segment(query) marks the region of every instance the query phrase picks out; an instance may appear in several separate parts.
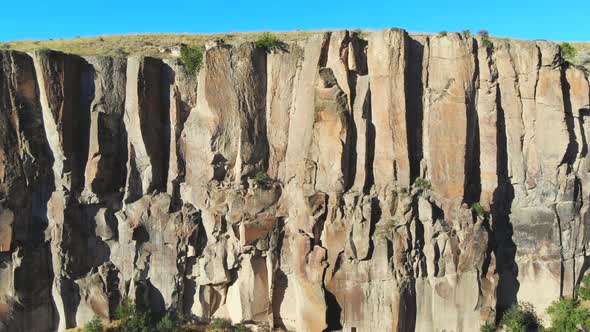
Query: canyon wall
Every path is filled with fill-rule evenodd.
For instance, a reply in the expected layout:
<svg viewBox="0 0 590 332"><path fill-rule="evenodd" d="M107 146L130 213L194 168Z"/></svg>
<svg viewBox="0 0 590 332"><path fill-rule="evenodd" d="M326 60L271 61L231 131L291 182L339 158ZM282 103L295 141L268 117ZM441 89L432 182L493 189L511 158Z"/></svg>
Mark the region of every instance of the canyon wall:
<svg viewBox="0 0 590 332"><path fill-rule="evenodd" d="M175 59L83 57L44 50L33 54L0 51L0 331L59 331L84 324L95 316L109 319L122 298L128 297L159 315L171 310L206 321L216 317L238 322L264 322L293 331L476 331L486 321L493 321L514 301L532 302L541 315L552 300L571 293L588 267L590 168L586 135L589 129L590 89L586 73L564 61L558 45L544 41L485 40L450 32L447 36L413 35L397 28L360 34L347 31L326 32L287 42L282 49L268 53L251 43L231 46L220 43L207 47L200 72L190 76Z"/></svg>

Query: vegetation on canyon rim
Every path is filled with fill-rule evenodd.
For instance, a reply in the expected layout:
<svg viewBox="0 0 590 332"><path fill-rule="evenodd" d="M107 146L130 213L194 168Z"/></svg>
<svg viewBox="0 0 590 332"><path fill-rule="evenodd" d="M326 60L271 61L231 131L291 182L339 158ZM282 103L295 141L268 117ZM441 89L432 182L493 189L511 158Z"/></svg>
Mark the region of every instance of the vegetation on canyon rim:
<svg viewBox="0 0 590 332"><path fill-rule="evenodd" d="M254 42L256 46L270 52L284 49L287 41L297 40L319 31L294 31L292 32L274 32L230 33L206 34L140 34L86 37L78 37L69 39L29 40L6 42L0 43L0 50L13 50L29 52L45 48L80 55L106 55L118 57L126 57L132 54L139 54L164 58L173 56L168 52L162 51L182 44L186 45L188 69L197 71L200 66L198 52L203 52L205 43L211 40L223 40L226 45L236 45L243 42ZM560 44L564 58L570 63L584 67L590 71L590 43L577 42L564 42ZM487 30L481 30L476 34L482 37L483 47L492 47L492 38ZM466 29L460 32L467 37L472 37L471 30ZM444 37L452 32L444 30L439 32L437 36ZM355 30L361 36L363 31Z"/></svg>
<svg viewBox="0 0 590 332"><path fill-rule="evenodd" d="M202 46L192 46L184 45L181 47L180 60L181 62L189 74L194 75L200 68L202 64L203 59L204 47Z"/></svg>
<svg viewBox="0 0 590 332"><path fill-rule="evenodd" d="M278 37L271 33L267 32L266 31L256 42L256 46L264 50L268 53L275 51L277 51L283 48L283 43Z"/></svg>
<svg viewBox="0 0 590 332"><path fill-rule="evenodd" d="M182 45L180 52L180 61L191 76L198 72L202 64L205 47L201 45L196 46L186 45ZM260 36L255 43L257 47L262 49L268 53L279 50L284 48L284 43L275 35L267 32ZM219 44L225 44L223 37L215 40Z"/></svg>

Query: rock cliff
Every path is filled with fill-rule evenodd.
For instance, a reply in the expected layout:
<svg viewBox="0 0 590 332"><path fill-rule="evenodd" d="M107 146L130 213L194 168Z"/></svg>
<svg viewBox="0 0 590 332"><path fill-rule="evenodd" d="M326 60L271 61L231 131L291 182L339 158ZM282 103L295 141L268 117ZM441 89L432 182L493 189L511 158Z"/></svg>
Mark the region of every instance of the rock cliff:
<svg viewBox="0 0 590 332"><path fill-rule="evenodd" d="M206 49L201 70L190 76L177 61L135 56L129 58L85 57L49 51L27 53L0 51L0 331L59 331L84 324L96 315L108 319L124 296L148 307L156 315L172 310L204 320L220 317L235 322L265 322L294 331L476 331L483 322L493 320L514 301L529 301L541 312L558 296L570 294L588 268L590 168L586 135L590 130L590 86L584 71L564 61L559 46L551 42L494 40L492 46L480 38L451 33L445 36L413 35L393 28L361 35L347 30L318 34L288 42L283 50L267 53L250 42L235 46L219 44Z"/></svg>

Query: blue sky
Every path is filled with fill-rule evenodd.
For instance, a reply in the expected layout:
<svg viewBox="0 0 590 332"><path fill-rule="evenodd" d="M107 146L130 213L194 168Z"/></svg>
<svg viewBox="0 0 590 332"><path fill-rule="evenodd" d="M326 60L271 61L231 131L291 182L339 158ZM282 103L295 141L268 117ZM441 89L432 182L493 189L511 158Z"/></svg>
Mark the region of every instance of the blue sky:
<svg viewBox="0 0 590 332"><path fill-rule="evenodd" d="M348 28L372 28L399 27L410 31L423 32L454 31L487 29L492 35L519 38L576 41L590 41L590 0L570 0L566 1L526 0L457 1L405 0L382 1L370 0L302 0L298 1L266 0L235 1L231 0L163 0L157 1L145 0L2 0L0 22L0 41L24 39L43 39L148 32L214 32L327 29Z"/></svg>

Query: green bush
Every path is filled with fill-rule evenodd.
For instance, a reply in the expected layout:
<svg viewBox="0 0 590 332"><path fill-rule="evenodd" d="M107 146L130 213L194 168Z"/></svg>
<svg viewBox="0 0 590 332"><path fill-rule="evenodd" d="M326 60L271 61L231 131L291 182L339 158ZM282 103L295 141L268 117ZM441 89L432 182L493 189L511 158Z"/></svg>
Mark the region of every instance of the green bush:
<svg viewBox="0 0 590 332"><path fill-rule="evenodd" d="M104 330L104 328L102 322L98 317L95 317L85 325L83 331L86 332L103 332Z"/></svg>
<svg viewBox="0 0 590 332"><path fill-rule="evenodd" d="M531 304L522 302L524 303L513 304L509 309L504 312L500 325L502 327L508 332L519 332L538 331L543 329L543 327L540 323L533 306Z"/></svg>
<svg viewBox="0 0 590 332"><path fill-rule="evenodd" d="M216 45L222 46L226 46L228 45L225 39L223 38L217 38L213 40Z"/></svg>
<svg viewBox="0 0 590 332"><path fill-rule="evenodd" d="M268 174L264 172L259 172L253 177L254 181L256 184L264 189L266 189L270 188L273 182L273 179L268 176Z"/></svg>
<svg viewBox="0 0 590 332"><path fill-rule="evenodd" d="M422 190L427 190L431 189L431 182L420 177L417 177L414 183L416 187Z"/></svg>
<svg viewBox="0 0 590 332"><path fill-rule="evenodd" d="M283 44L276 36L268 32L266 32L262 34L262 35L256 42L256 47L260 48L264 50L268 53L279 50L282 48L282 44Z"/></svg>
<svg viewBox="0 0 590 332"><path fill-rule="evenodd" d="M211 321L210 324L211 327L217 329L224 329L229 328L231 327L231 323L227 320L216 318Z"/></svg>
<svg viewBox="0 0 590 332"><path fill-rule="evenodd" d="M6 43L2 44L0 44L0 50L9 50L11 47L11 45Z"/></svg>
<svg viewBox="0 0 590 332"><path fill-rule="evenodd" d="M489 38L489 36L490 36L488 31L486 30L480 30L476 33L483 38Z"/></svg>
<svg viewBox="0 0 590 332"><path fill-rule="evenodd" d="M438 35L440 37L442 37L447 36L448 32L445 30L443 30L439 32Z"/></svg>
<svg viewBox="0 0 590 332"><path fill-rule="evenodd" d="M492 46L493 45L490 39L490 36L488 31L486 30L479 30L477 34L482 38L482 42L484 47L488 48Z"/></svg>
<svg viewBox="0 0 590 332"><path fill-rule="evenodd" d="M567 60L571 62L576 56L577 52L574 46L570 43L566 42L562 42L560 45L562 53L566 60Z"/></svg>
<svg viewBox="0 0 590 332"><path fill-rule="evenodd" d="M147 314L141 310L133 303L128 299L124 299L121 305L116 309L115 314L115 318L120 321L119 326L120 332L150 332L149 323Z"/></svg>
<svg viewBox="0 0 590 332"><path fill-rule="evenodd" d="M189 46L183 45L181 48L180 60L186 70L190 75L194 75L200 68L202 64L203 59L204 47L200 46Z"/></svg>
<svg viewBox="0 0 590 332"><path fill-rule="evenodd" d="M496 332L497 330L497 328L495 324L494 323L486 322L485 324L481 326L480 331L481 332Z"/></svg>
<svg viewBox="0 0 590 332"><path fill-rule="evenodd" d="M462 31L463 35L468 36L468 37L471 36L471 31L468 29Z"/></svg>
<svg viewBox="0 0 590 332"><path fill-rule="evenodd" d="M179 326L181 323L180 320L170 313L168 313L157 323L155 331L160 332L182 332L185 330Z"/></svg>
<svg viewBox="0 0 590 332"><path fill-rule="evenodd" d="M590 312L584 308L580 306L578 301L570 298L562 298L559 300L554 302L548 307L547 312L551 319L551 331L556 332L563 332L578 331L581 326L586 331L590 329Z"/></svg>
<svg viewBox="0 0 590 332"><path fill-rule="evenodd" d="M251 332L251 330L249 328L242 324L239 324L232 328L232 331L235 332Z"/></svg>
<svg viewBox="0 0 590 332"><path fill-rule="evenodd" d="M476 202L472 203L471 207L470 207L473 212L477 214L480 218L484 218L487 216L488 212L484 209L479 202Z"/></svg>
<svg viewBox="0 0 590 332"><path fill-rule="evenodd" d="M582 280L580 285L576 287L576 292L579 297L584 300L590 300L590 275L585 275Z"/></svg>

